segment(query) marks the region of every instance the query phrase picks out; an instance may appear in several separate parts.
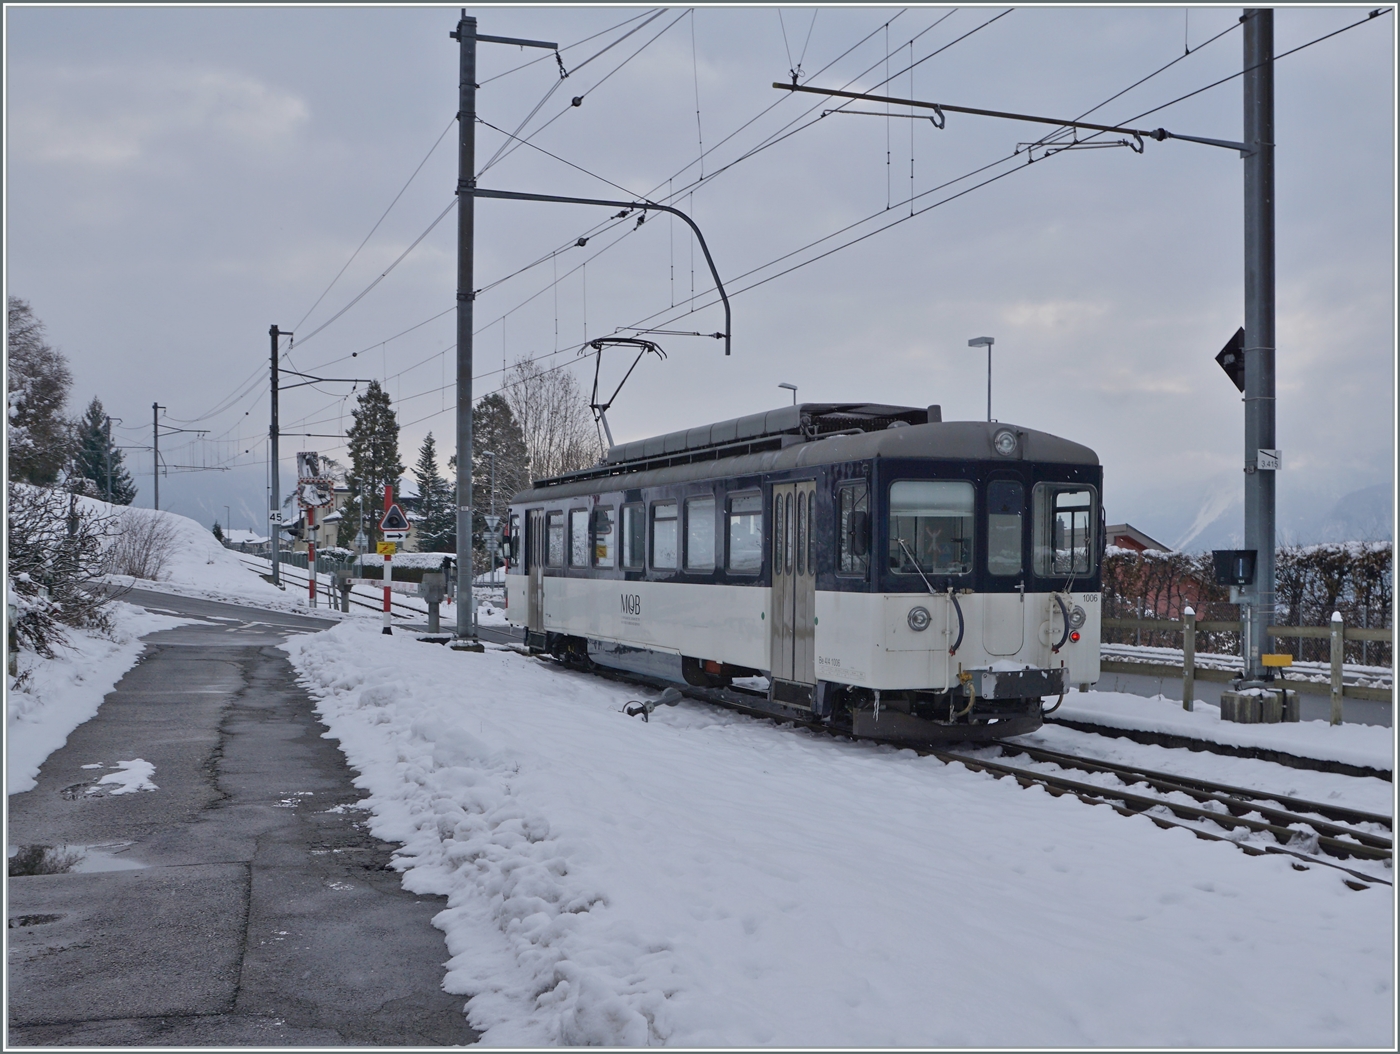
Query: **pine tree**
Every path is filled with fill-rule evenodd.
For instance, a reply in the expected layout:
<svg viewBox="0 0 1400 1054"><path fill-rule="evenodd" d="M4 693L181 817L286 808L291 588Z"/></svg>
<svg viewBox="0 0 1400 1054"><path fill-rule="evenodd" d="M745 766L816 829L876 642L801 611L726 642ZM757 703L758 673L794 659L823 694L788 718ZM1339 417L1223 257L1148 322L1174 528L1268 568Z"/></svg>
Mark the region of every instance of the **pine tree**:
<svg viewBox="0 0 1400 1054"><path fill-rule="evenodd" d="M41 484L53 483L68 459L72 433L62 413L73 378L64 356L45 341L43 323L34 316L28 303L12 296L7 300L8 476L10 480Z"/></svg>
<svg viewBox="0 0 1400 1054"><path fill-rule="evenodd" d="M399 462L397 421L388 396L377 381L371 381L352 412L353 424L347 431L348 447L351 465L346 474L346 483L351 496L344 507L337 538L338 546L351 546L361 523L361 511L365 511L364 528L371 546L378 540L378 525L385 487L396 486L406 467Z"/></svg>
<svg viewBox="0 0 1400 1054"><path fill-rule="evenodd" d="M125 467L123 452L110 442L106 414L100 399L94 397L84 414L74 424L74 454L72 475L94 481L96 495L103 500L120 505L131 505L138 490ZM110 492L108 486L110 464Z"/></svg>
<svg viewBox="0 0 1400 1054"><path fill-rule="evenodd" d="M224 539L224 535L220 523L215 521L212 528L212 533L214 538L222 543Z"/></svg>
<svg viewBox="0 0 1400 1054"><path fill-rule="evenodd" d="M472 486L474 555L481 572L488 570L489 559L485 543L487 528L485 517L491 510L491 482L492 458L485 456L486 451L495 453L495 513L504 519L511 496L529 487L528 455L524 433L507 399L500 393L492 393L482 398L474 408L473 439L474 457Z"/></svg>
<svg viewBox="0 0 1400 1054"><path fill-rule="evenodd" d="M433 434L429 432L422 443L414 472L419 492L419 513L422 517L418 525L419 549L425 552L445 552L455 550L455 516L450 485L439 473L436 458L436 444Z"/></svg>

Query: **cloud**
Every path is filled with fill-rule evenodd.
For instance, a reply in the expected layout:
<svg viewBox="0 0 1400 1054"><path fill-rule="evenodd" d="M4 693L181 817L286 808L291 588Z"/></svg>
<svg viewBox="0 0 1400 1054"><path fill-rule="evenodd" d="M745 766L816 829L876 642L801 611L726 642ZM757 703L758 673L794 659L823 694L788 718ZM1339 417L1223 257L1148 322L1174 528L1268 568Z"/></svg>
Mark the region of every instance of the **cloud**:
<svg viewBox="0 0 1400 1054"><path fill-rule="evenodd" d="M149 67L140 69L113 66L90 69L64 68L33 70L15 80L25 88L12 99L10 122L13 148L25 160L103 169L127 169L171 151L187 148L192 141L204 141L234 152L268 153L288 145L309 119L309 109L302 98L235 71Z"/></svg>
<svg viewBox="0 0 1400 1054"><path fill-rule="evenodd" d="M1002 314L1006 322L1015 327L1028 327L1038 330L1067 330L1071 332L1086 330L1093 323L1105 315L1109 309L1107 304L1084 301L1054 299L1042 301L1022 301L1009 306Z"/></svg>

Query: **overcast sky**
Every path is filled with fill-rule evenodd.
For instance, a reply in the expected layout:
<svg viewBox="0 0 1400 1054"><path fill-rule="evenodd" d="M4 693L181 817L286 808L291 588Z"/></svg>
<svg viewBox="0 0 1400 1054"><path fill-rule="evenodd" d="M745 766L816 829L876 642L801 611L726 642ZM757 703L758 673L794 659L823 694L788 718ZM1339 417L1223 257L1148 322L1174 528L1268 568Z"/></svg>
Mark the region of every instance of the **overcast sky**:
<svg viewBox="0 0 1400 1054"><path fill-rule="evenodd" d="M1174 65L1095 111L1091 121L1124 122L1241 69L1239 8L783 7L670 9L473 7L481 32L567 43L564 81L551 55L480 44L478 166L545 100L519 135L538 134L481 173L481 186L583 196L672 198L700 223L733 302L733 357L711 338L659 336L669 358L640 365L609 416L619 442L787 403L780 381L800 385L799 399L941 404L945 420L985 417L986 356L967 339L993 335L993 416L1089 444L1104 462L1106 513L1174 546L1223 546L1242 533L1243 407L1213 357L1243 320L1242 164L1236 152L1178 141L1060 153L1030 165L1012 152L1047 128L950 113L942 131L923 118L820 114L835 104L772 89L800 62L803 82L1056 117L1077 117L1179 57ZM167 426L210 431L162 439L161 507L243 528L265 523L268 326L295 329L294 369L385 381L402 423L401 459L410 466L426 431L453 450L455 214L451 212L358 304L312 335L394 262L453 200L456 175L457 7L6 8L6 291L28 300L74 368L73 413L99 395L130 447L150 446L152 402ZM1279 511L1281 541L1322 538L1337 507L1387 510L1343 529L1388 536L1394 466L1394 15L1386 14L1276 64ZM600 208L482 200L477 202L477 395L499 385L502 366L526 356L593 378L580 343L634 325L710 333L723 327L709 279L684 227L668 218L612 223ZM1242 136L1240 78L1144 117L1141 125L1231 141ZM283 432L343 434L354 398L347 383L284 392ZM1279 8L1278 54L1364 17L1365 7ZM285 484L300 448L343 454L340 440L286 436L281 447ZM150 453L130 450L142 505L151 502ZM345 273L324 293L426 155L427 161ZM873 236L785 274L778 273L868 233Z"/></svg>

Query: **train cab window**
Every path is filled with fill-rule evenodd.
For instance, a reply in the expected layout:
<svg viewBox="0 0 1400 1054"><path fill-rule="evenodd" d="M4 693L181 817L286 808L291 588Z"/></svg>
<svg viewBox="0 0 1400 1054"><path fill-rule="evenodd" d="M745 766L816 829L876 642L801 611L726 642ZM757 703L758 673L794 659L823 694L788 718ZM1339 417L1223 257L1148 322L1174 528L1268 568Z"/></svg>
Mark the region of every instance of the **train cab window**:
<svg viewBox="0 0 1400 1054"><path fill-rule="evenodd" d="M1095 494L1092 488L1076 484L1039 483L1033 490L1034 571L1039 576L1086 575L1093 573L1096 548L1093 543L1094 505Z"/></svg>
<svg viewBox="0 0 1400 1054"><path fill-rule="evenodd" d="M593 560L594 566L602 568L613 568L616 557L615 549L614 512L611 507L597 507L592 512Z"/></svg>
<svg viewBox="0 0 1400 1054"><path fill-rule="evenodd" d="M569 519L570 541L570 567L587 567L589 563L588 510L584 509L570 510Z"/></svg>
<svg viewBox="0 0 1400 1054"><path fill-rule="evenodd" d="M703 571L713 570L715 563L715 499L711 496L686 499L686 533L685 564L686 570Z"/></svg>
<svg viewBox="0 0 1400 1054"><path fill-rule="evenodd" d="M546 565L550 567L562 567L564 563L565 541L564 513L560 511L548 512L546 519L547 548Z"/></svg>
<svg viewBox="0 0 1400 1054"><path fill-rule="evenodd" d="M621 557L623 568L639 569L645 566L645 511L643 505L627 505L622 508L621 544L622 548Z"/></svg>
<svg viewBox="0 0 1400 1054"><path fill-rule="evenodd" d="M840 486L838 493L839 536L837 573L841 575L856 575L864 577L867 573L869 558L869 535L870 525L868 487L865 482Z"/></svg>
<svg viewBox="0 0 1400 1054"><path fill-rule="evenodd" d="M963 574L971 571L974 512L974 487L969 481L906 480L893 483L890 488L889 569L896 574Z"/></svg>
<svg viewBox="0 0 1400 1054"><path fill-rule="evenodd" d="M677 566L677 503L673 501L653 503L652 508L651 542L652 552L651 565L653 569L666 570L674 570Z"/></svg>
<svg viewBox="0 0 1400 1054"><path fill-rule="evenodd" d="M762 521L763 503L761 494L756 493L749 495L737 495L729 498L728 519L728 546L727 569L732 572L753 574L761 571L763 528Z"/></svg>
<svg viewBox="0 0 1400 1054"><path fill-rule="evenodd" d="M1022 525L1024 505L1024 491L1021 483L1013 480L996 480L989 483L987 488L988 524L987 569L990 574L1001 576L1019 575L1022 570Z"/></svg>

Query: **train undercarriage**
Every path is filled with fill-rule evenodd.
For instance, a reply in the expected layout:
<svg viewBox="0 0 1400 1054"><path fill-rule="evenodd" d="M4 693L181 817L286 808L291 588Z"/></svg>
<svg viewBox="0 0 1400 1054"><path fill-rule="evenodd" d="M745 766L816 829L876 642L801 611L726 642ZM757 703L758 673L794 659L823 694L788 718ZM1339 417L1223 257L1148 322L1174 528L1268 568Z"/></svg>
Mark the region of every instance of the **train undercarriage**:
<svg viewBox="0 0 1400 1054"><path fill-rule="evenodd" d="M1010 673L972 670L953 691L882 691L823 681L810 686L769 677L766 672L712 661L561 634L531 632L526 642L533 653L546 654L575 669L623 673L632 681L659 687L683 685L687 695L724 706L810 724L819 724L854 736L908 746L932 746L960 742L985 742L1035 731L1058 703L1045 707L1046 697L1064 695L1063 670L1027 670Z"/></svg>

